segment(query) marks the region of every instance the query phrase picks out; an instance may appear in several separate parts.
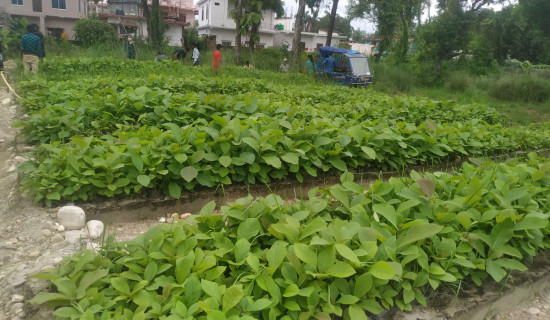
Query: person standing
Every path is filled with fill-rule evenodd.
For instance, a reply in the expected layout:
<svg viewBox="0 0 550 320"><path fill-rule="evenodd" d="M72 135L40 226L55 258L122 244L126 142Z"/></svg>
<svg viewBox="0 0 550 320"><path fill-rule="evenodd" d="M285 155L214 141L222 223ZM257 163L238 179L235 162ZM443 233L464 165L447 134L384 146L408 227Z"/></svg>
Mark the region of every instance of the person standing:
<svg viewBox="0 0 550 320"><path fill-rule="evenodd" d="M328 57L324 59L322 63L324 75L327 80L331 78L335 68L336 60L332 57L332 53L329 53Z"/></svg>
<svg viewBox="0 0 550 320"><path fill-rule="evenodd" d="M42 48L40 38L33 33L34 29L32 25L27 25L26 30L28 32L21 37L21 43L20 47L21 51L21 56L23 63L25 72L31 71L35 74L38 70L38 65L39 59L42 55Z"/></svg>
<svg viewBox="0 0 550 320"><path fill-rule="evenodd" d="M283 62L280 66L280 70L281 72L285 72L285 73L289 71L289 67L287 58L284 58Z"/></svg>
<svg viewBox="0 0 550 320"><path fill-rule="evenodd" d="M125 43L125 49L127 56L128 59L132 59L132 60L136 58L135 42L134 44L132 35L129 34Z"/></svg>
<svg viewBox="0 0 550 320"><path fill-rule="evenodd" d="M198 66L200 65L202 61L200 52L198 48L199 47L198 43L195 43L192 55L193 64L194 66Z"/></svg>
<svg viewBox="0 0 550 320"><path fill-rule="evenodd" d="M308 75L313 76L315 75L316 71L316 67L314 62L313 59L312 55L308 55L308 59L306 65L306 71Z"/></svg>
<svg viewBox="0 0 550 320"><path fill-rule="evenodd" d="M213 54L213 62L212 67L215 74L222 72L222 57L220 49L221 49L221 44L217 44L216 47L216 49Z"/></svg>
<svg viewBox="0 0 550 320"><path fill-rule="evenodd" d="M46 57L45 48L44 34L40 31L39 26L33 23L33 24L30 25L33 26L33 30L34 30L33 34L34 34L40 38L42 51L42 56L39 57L41 62L42 62L44 57Z"/></svg>

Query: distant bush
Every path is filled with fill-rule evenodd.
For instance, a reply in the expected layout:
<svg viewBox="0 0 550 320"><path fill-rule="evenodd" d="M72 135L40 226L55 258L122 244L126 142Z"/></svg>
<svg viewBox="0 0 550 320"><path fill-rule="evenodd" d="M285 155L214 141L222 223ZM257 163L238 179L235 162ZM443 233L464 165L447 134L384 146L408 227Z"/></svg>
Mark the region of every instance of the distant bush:
<svg viewBox="0 0 550 320"><path fill-rule="evenodd" d="M98 19L92 18L87 19L81 19L76 22L76 26L74 27L75 35L76 39L82 42L82 45L86 47L99 44L113 43L116 38L116 33L114 28L108 23L104 21Z"/></svg>
<svg viewBox="0 0 550 320"><path fill-rule="evenodd" d="M445 84L445 85L447 89L453 92L462 92L466 90L471 84L473 80L471 76L467 73L463 71L458 71L450 74L448 79Z"/></svg>
<svg viewBox="0 0 550 320"><path fill-rule="evenodd" d="M534 102L538 103L547 101L550 97L550 81L531 75L515 75L509 74L502 77L492 84L492 85L489 89L489 93L491 96L500 100L513 101Z"/></svg>
<svg viewBox="0 0 550 320"><path fill-rule="evenodd" d="M417 81L415 74L410 70L403 65L395 65L384 63L379 63L374 65L374 82L378 84L386 87L389 89L395 89L402 92L406 92L411 90L414 86Z"/></svg>

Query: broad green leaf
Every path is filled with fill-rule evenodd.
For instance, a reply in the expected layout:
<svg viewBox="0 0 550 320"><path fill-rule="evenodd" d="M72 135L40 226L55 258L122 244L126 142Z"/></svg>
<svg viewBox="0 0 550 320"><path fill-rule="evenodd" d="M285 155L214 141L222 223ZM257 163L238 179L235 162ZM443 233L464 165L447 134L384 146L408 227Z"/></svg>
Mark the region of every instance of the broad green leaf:
<svg viewBox="0 0 550 320"><path fill-rule="evenodd" d="M313 249L309 246L305 244L298 243L294 243L294 251L297 257L301 260L308 264L315 266L317 265L317 255Z"/></svg>
<svg viewBox="0 0 550 320"><path fill-rule="evenodd" d="M238 264L239 263L246 259L248 255L250 252L250 244L246 239L242 238L236 242L234 251L235 255L235 260Z"/></svg>
<svg viewBox="0 0 550 320"><path fill-rule="evenodd" d="M259 299L253 303L248 307L248 311L254 312L252 311L258 311L263 310L269 307L272 303L270 300L266 299Z"/></svg>
<svg viewBox="0 0 550 320"><path fill-rule="evenodd" d="M175 273L178 284L183 284L187 277L191 272L191 267L193 266L195 259L195 255L193 251L191 251L186 255L177 259L176 260L176 266Z"/></svg>
<svg viewBox="0 0 550 320"><path fill-rule="evenodd" d="M232 161L231 157L227 156L221 156L218 161L219 161L220 165L221 164L225 167L229 167L231 165Z"/></svg>
<svg viewBox="0 0 550 320"><path fill-rule="evenodd" d="M517 260L505 258L501 258L494 261L494 263L500 265L498 266L511 270L527 271L527 267Z"/></svg>
<svg viewBox="0 0 550 320"><path fill-rule="evenodd" d="M150 281L155 278L156 275L158 270L158 265L153 261L151 261L147 266L145 269L144 274L144 279L148 281Z"/></svg>
<svg viewBox="0 0 550 320"><path fill-rule="evenodd" d="M486 266L485 270L496 282L500 282L506 275L506 271L500 266L493 261L487 258L486 262Z"/></svg>
<svg viewBox="0 0 550 320"><path fill-rule="evenodd" d="M371 290L373 286L373 282L372 275L368 273L364 273L360 275L355 277L354 295L360 298L364 296Z"/></svg>
<svg viewBox="0 0 550 320"><path fill-rule="evenodd" d="M227 289L225 293L224 294L222 302L223 308L223 312L227 312L228 310L232 308L239 303L243 296L243 290L242 285L238 284L240 285L234 285Z"/></svg>
<svg viewBox="0 0 550 320"><path fill-rule="evenodd" d="M503 246L511 239L513 235L514 225L510 219L507 219L502 222L495 225L492 229L490 235L490 246L492 250L496 250Z"/></svg>
<svg viewBox="0 0 550 320"><path fill-rule="evenodd" d="M525 217L514 225L514 230L524 230L541 229L545 229L548 225L548 220L545 220L541 218L535 217L527 217L529 216Z"/></svg>
<svg viewBox="0 0 550 320"><path fill-rule="evenodd" d="M227 319L224 313L224 312L217 310L212 310L207 312L207 316L206 319L209 320L225 320Z"/></svg>
<svg viewBox="0 0 550 320"><path fill-rule="evenodd" d="M281 168L281 163L280 159L277 156L269 154L262 156L262 157L266 163L273 167L278 169Z"/></svg>
<svg viewBox="0 0 550 320"><path fill-rule="evenodd" d="M213 200L208 203L200 210L199 215L202 216L208 216L212 215L216 207L216 204L214 200Z"/></svg>
<svg viewBox="0 0 550 320"><path fill-rule="evenodd" d="M287 286L283 294L284 297L292 297L298 295L300 290L296 284L291 284Z"/></svg>
<svg viewBox="0 0 550 320"><path fill-rule="evenodd" d="M397 218L397 214L394 207L391 205L386 203L382 203L380 204L376 204L372 206L373 211L381 215L385 218L396 228L397 228L396 222Z"/></svg>
<svg viewBox="0 0 550 320"><path fill-rule="evenodd" d="M350 318L350 319L357 320L368 320L368 319L365 312L360 306L353 304L349 306L348 311Z"/></svg>
<svg viewBox="0 0 550 320"><path fill-rule="evenodd" d="M299 158L298 154L294 153L286 153L281 157L285 162L297 165L299 164Z"/></svg>
<svg viewBox="0 0 550 320"><path fill-rule="evenodd" d="M395 275L395 272L393 268L388 262L384 261L378 261L371 267L369 271L372 276L379 279L388 280L392 279Z"/></svg>
<svg viewBox="0 0 550 320"><path fill-rule="evenodd" d="M130 290L127 282L125 279L118 277L113 277L115 278L111 278L111 284L113 287L115 289L127 295L130 295Z"/></svg>
<svg viewBox="0 0 550 320"><path fill-rule="evenodd" d="M254 153L250 152L242 152L239 156L245 163L250 164L254 163L256 157Z"/></svg>
<svg viewBox="0 0 550 320"><path fill-rule="evenodd" d="M260 232L261 228L260 224L257 218L248 218L240 223L237 229L237 239L241 239L243 238L247 240L251 238L256 236Z"/></svg>
<svg viewBox="0 0 550 320"><path fill-rule="evenodd" d="M348 132L354 139L358 144L361 144L365 136L365 135L360 125L356 125L347 129Z"/></svg>
<svg viewBox="0 0 550 320"><path fill-rule="evenodd" d="M145 187L147 187L149 184L151 180L148 175L141 175L137 176L137 178L138 183L139 183Z"/></svg>
<svg viewBox="0 0 550 320"><path fill-rule="evenodd" d="M443 228L442 226L435 224L431 223L425 224L427 223L423 223L414 225L408 229L406 231L405 235L398 238L397 243L398 241L398 249L408 245L424 239L429 238L440 232Z"/></svg>
<svg viewBox="0 0 550 320"><path fill-rule="evenodd" d="M198 173L198 170L195 168L191 166L189 166L182 169L181 170L180 174L183 179L188 182L190 182L197 177Z"/></svg>
<svg viewBox="0 0 550 320"><path fill-rule="evenodd" d="M358 266L361 264L361 263L355 253L348 247L342 244L338 243L334 245L337 251L341 256L350 261L354 264Z"/></svg>
<svg viewBox="0 0 550 320"><path fill-rule="evenodd" d="M98 269L87 273L83 276L79 283L77 290L77 297L78 299L82 299L85 295L85 291L93 284L100 279L106 277L109 272L109 270L105 269Z"/></svg>
<svg viewBox="0 0 550 320"><path fill-rule="evenodd" d="M170 183L169 184L169 192L170 196L176 199L179 199L181 196L182 191L181 187L177 184L173 182L172 182Z"/></svg>
<svg viewBox="0 0 550 320"><path fill-rule="evenodd" d="M218 302L221 302L221 294L219 286L214 282L203 279L201 281L201 286L204 292L210 296L215 298Z"/></svg>
<svg viewBox="0 0 550 320"><path fill-rule="evenodd" d="M373 160L376 159L376 151L373 149L369 147L363 146L361 146L361 150L367 155L369 159Z"/></svg>
<svg viewBox="0 0 550 320"><path fill-rule="evenodd" d="M355 269L347 263L341 261L337 261L334 265L330 266L326 271L326 275L327 274L334 277L341 278L346 278L356 273Z"/></svg>
<svg viewBox="0 0 550 320"><path fill-rule="evenodd" d="M280 241L276 241L267 252L266 256L268 261L268 266L273 269L276 269L283 261L286 255L286 248L288 244L286 242Z"/></svg>
<svg viewBox="0 0 550 320"><path fill-rule="evenodd" d="M329 161L332 165L333 166L337 169L344 172L347 171L347 167L345 162L340 159L330 158Z"/></svg>

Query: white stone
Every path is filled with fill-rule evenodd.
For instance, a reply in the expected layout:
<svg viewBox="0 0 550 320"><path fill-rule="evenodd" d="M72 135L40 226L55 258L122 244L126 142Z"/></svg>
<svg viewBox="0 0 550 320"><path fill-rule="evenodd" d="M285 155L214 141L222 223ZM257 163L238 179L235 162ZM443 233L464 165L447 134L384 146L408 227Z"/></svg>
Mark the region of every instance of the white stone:
<svg viewBox="0 0 550 320"><path fill-rule="evenodd" d="M61 232L65 231L65 226L61 225L60 225L58 226L57 227L57 231Z"/></svg>
<svg viewBox="0 0 550 320"><path fill-rule="evenodd" d="M160 224L161 223L162 223L166 222L166 218L162 217L159 219Z"/></svg>
<svg viewBox="0 0 550 320"><path fill-rule="evenodd" d="M43 235L47 237L51 236L52 232L51 231L47 229L43 229L42 231Z"/></svg>
<svg viewBox="0 0 550 320"><path fill-rule="evenodd" d="M3 106L6 106L10 104L11 103L11 99L10 98L6 98L1 101L1 102Z"/></svg>
<svg viewBox="0 0 550 320"><path fill-rule="evenodd" d="M534 315L538 314L539 312L540 314L540 310L538 308L532 307L527 310L529 314Z"/></svg>
<svg viewBox="0 0 550 320"><path fill-rule="evenodd" d="M59 209L57 215L58 222L62 225L68 230L77 230L83 228L85 225L85 213L83 209L79 207L75 206L64 206Z"/></svg>
<svg viewBox="0 0 550 320"><path fill-rule="evenodd" d="M172 218L167 218L166 221L166 223L172 224L174 221L174 219Z"/></svg>
<svg viewBox="0 0 550 320"><path fill-rule="evenodd" d="M183 221L184 220L192 216L192 214L190 213L183 213L185 214L181 214L180 217Z"/></svg>
<svg viewBox="0 0 550 320"><path fill-rule="evenodd" d="M70 242L68 243L74 244L78 243L81 239L86 238L86 234L79 230L71 230L65 232L65 241Z"/></svg>
<svg viewBox="0 0 550 320"><path fill-rule="evenodd" d="M103 233L104 229L104 223L98 220L91 220L86 223L86 225L88 234L91 239L99 239Z"/></svg>
<svg viewBox="0 0 550 320"><path fill-rule="evenodd" d="M16 156L15 158L14 156L13 163L17 165L18 164L24 163L25 162L29 160L28 158L21 156Z"/></svg>
<svg viewBox="0 0 550 320"><path fill-rule="evenodd" d="M8 169L7 171L8 173L15 172L17 168L15 164L12 164Z"/></svg>
<svg viewBox="0 0 550 320"><path fill-rule="evenodd" d="M54 258L53 258L52 262L55 264L57 264L63 260L61 257L56 257Z"/></svg>
<svg viewBox="0 0 550 320"><path fill-rule="evenodd" d="M23 296L19 294L14 294L12 297L11 301L14 303L16 303L23 302L24 300L24 296Z"/></svg>

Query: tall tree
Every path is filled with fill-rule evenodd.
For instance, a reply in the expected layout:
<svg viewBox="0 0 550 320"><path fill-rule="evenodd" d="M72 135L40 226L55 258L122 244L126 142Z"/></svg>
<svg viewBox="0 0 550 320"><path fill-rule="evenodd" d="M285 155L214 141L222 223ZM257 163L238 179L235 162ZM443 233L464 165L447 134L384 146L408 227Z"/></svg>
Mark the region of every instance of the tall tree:
<svg viewBox="0 0 550 320"><path fill-rule="evenodd" d="M327 32L326 46L330 46L331 44L332 35L334 27L335 20L336 18L336 14L338 6L339 0L333 0L332 8L328 27Z"/></svg>
<svg viewBox="0 0 550 320"><path fill-rule="evenodd" d="M369 18L375 21L377 24L378 33L381 39L379 49L380 55L391 49L393 42L394 36L400 28L401 35L400 40L400 46L397 51L398 60L404 61L406 60L409 44L409 37L410 31L413 26L413 21L421 7L424 0L351 0L348 10L350 17L357 18Z"/></svg>
<svg viewBox="0 0 550 320"><path fill-rule="evenodd" d="M245 14L245 22L249 30L249 45L252 52L253 52L256 45L259 41L259 31L261 23L264 18L261 10L271 10L279 17L284 15L284 4L282 0L248 0L246 8L247 12Z"/></svg>
<svg viewBox="0 0 550 320"><path fill-rule="evenodd" d="M242 7L242 0L237 0L237 4L234 15L234 19L236 23L236 27L235 48L235 52L236 62L238 66L240 64L241 54L241 29Z"/></svg>
<svg viewBox="0 0 550 320"><path fill-rule="evenodd" d="M301 46L301 34L303 27L303 21L305 10L305 4L306 0L299 0L298 10L296 16L294 30L294 34L292 48L292 64L297 67L299 66L299 58Z"/></svg>
<svg viewBox="0 0 550 320"><path fill-rule="evenodd" d="M162 14L160 8L159 0L152 0L151 11L149 10L149 6L146 0L141 0L139 4L143 10L143 14L146 20L149 40L154 49L158 51L161 48L164 36L165 26L162 20Z"/></svg>

